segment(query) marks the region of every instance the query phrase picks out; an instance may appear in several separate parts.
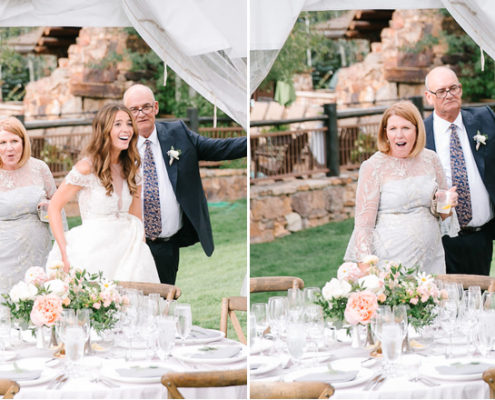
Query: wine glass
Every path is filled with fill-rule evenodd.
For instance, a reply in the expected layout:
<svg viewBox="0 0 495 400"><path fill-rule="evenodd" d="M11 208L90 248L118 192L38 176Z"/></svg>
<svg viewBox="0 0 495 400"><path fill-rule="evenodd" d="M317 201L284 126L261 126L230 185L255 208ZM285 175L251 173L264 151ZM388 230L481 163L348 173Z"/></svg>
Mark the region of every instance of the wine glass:
<svg viewBox="0 0 495 400"><path fill-rule="evenodd" d="M162 316L157 318L156 326L158 333L158 349L157 353L161 361L166 360L169 356L173 348L175 343L175 339L176 335L177 325L175 317L169 316Z"/></svg>
<svg viewBox="0 0 495 400"><path fill-rule="evenodd" d="M5 306L0 306L0 350L3 351L10 346L11 326L12 328L10 309Z"/></svg>
<svg viewBox="0 0 495 400"><path fill-rule="evenodd" d="M322 307L316 304L310 304L305 306L304 313L304 321L308 339L312 345L315 349L315 352L318 352L319 343L323 343L324 339L324 323L323 312Z"/></svg>
<svg viewBox="0 0 495 400"><path fill-rule="evenodd" d="M479 286L470 286L467 291L468 305L469 310L477 315L482 308L482 299L481 290Z"/></svg>
<svg viewBox="0 0 495 400"><path fill-rule="evenodd" d="M185 346L186 337L188 336L192 328L192 317L190 304L177 304L175 311L175 315L177 323L177 332L179 336L182 340L182 345Z"/></svg>
<svg viewBox="0 0 495 400"><path fill-rule="evenodd" d="M321 294L321 289L317 287L308 287L303 289L303 297L305 305L309 304L313 304L316 300L318 296L317 295L317 294Z"/></svg>
<svg viewBox="0 0 495 400"><path fill-rule="evenodd" d="M376 341L381 341L382 340L381 336L381 332L383 323L392 321L392 311L390 305L380 305L376 311L373 317L371 322L371 326L372 332Z"/></svg>
<svg viewBox="0 0 495 400"><path fill-rule="evenodd" d="M295 366L301 361L303 355L306 342L306 327L304 323L298 322L292 322L288 324L286 341L288 350L290 355L294 361Z"/></svg>
<svg viewBox="0 0 495 400"><path fill-rule="evenodd" d="M175 309L177 304L177 300L168 300L161 298L159 302L159 315L162 316L175 316Z"/></svg>
<svg viewBox="0 0 495 400"><path fill-rule="evenodd" d="M260 339L268 327L267 312L267 303L252 303L251 306L251 313L255 316L256 322L256 334Z"/></svg>
<svg viewBox="0 0 495 400"><path fill-rule="evenodd" d="M288 314L289 320L293 321L297 321L301 318L303 309L304 302L303 293L300 289L296 288L291 288L287 290L288 308Z"/></svg>
<svg viewBox="0 0 495 400"><path fill-rule="evenodd" d="M385 363L385 372L390 376L394 376L396 373L396 368L394 368L395 363L399 360L401 352L404 334L403 333L403 326L401 323L393 322L383 322L380 329L382 352Z"/></svg>
<svg viewBox="0 0 495 400"><path fill-rule="evenodd" d="M275 296L269 298L268 305L268 319L271 333L273 334L276 340L282 335L287 316L288 310L288 301L287 297L283 296Z"/></svg>
<svg viewBox="0 0 495 400"><path fill-rule="evenodd" d="M449 342L446 348L446 352L445 357L449 358L453 357L453 352L452 348L453 344L453 335L455 328L458 311L458 306L456 300L445 300L441 305L439 310L438 319L441 327L447 334L449 338Z"/></svg>

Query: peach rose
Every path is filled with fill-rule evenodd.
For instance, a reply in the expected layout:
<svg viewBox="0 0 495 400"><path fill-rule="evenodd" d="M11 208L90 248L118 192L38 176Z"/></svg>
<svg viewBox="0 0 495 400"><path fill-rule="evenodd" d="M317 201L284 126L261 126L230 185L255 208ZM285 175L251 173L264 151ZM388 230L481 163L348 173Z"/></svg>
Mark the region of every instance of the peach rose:
<svg viewBox="0 0 495 400"><path fill-rule="evenodd" d="M338 270L337 274L337 278L340 280L345 280L351 282L353 282L360 278L364 274L363 272L356 263L352 262L346 262L341 265Z"/></svg>
<svg viewBox="0 0 495 400"><path fill-rule="evenodd" d="M49 295L39 296L35 299L30 315L31 320L35 326L49 325L53 325L58 319L62 311L62 301L60 297L54 294L47 294Z"/></svg>
<svg viewBox="0 0 495 400"><path fill-rule="evenodd" d="M31 284L38 286L38 285L42 284L48 280L48 277L45 271L42 267L36 266L35 266L28 268L28 269L25 274L25 278L24 279L26 283Z"/></svg>
<svg viewBox="0 0 495 400"><path fill-rule="evenodd" d="M375 293L367 290L359 292L354 292L349 296L344 314L345 318L351 325L362 324L368 324L376 311L378 307L377 297Z"/></svg>

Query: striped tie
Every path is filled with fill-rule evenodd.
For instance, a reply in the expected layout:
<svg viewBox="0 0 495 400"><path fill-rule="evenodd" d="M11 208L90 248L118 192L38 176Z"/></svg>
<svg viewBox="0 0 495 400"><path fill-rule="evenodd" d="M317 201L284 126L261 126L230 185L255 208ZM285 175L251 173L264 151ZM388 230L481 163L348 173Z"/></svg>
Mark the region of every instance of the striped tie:
<svg viewBox="0 0 495 400"><path fill-rule="evenodd" d="M465 160L457 131L457 128L455 124L451 124L450 129L451 129L450 144L450 161L452 177L452 184L457 187L458 199L458 204L456 208L460 226L464 227L472 220L472 211L471 198L469 184L465 162Z"/></svg>
<svg viewBox="0 0 495 400"><path fill-rule="evenodd" d="M160 203L159 188L155 162L153 156L150 140L145 140L145 148L143 166L144 183L143 194L143 207L145 232L147 238L156 239L161 232L161 218Z"/></svg>

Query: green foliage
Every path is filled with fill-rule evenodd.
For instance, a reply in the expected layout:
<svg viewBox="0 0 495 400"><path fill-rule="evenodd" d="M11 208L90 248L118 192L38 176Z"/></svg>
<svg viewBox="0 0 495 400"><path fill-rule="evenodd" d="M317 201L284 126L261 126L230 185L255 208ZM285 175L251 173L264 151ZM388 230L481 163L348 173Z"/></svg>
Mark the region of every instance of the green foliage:
<svg viewBox="0 0 495 400"><path fill-rule="evenodd" d="M40 157L45 163L49 164L56 164L63 163L63 169L67 171L71 169L73 165L73 161L71 156L64 152L57 146L45 143L40 153Z"/></svg>
<svg viewBox="0 0 495 400"><path fill-rule="evenodd" d="M123 56L115 51L111 51L102 58L98 60L91 62L88 63L87 66L92 69L100 70L104 70L109 68L114 65L123 60Z"/></svg>
<svg viewBox="0 0 495 400"><path fill-rule="evenodd" d="M433 46L439 44L439 38L430 34L426 34L428 35L423 36L420 40L411 45L406 45L399 47L400 52L417 54L422 53L429 49Z"/></svg>
<svg viewBox="0 0 495 400"><path fill-rule="evenodd" d="M360 132L357 139L354 143L353 150L351 150L351 162L355 163L360 162L372 155L377 149L377 140L375 136L367 134Z"/></svg>

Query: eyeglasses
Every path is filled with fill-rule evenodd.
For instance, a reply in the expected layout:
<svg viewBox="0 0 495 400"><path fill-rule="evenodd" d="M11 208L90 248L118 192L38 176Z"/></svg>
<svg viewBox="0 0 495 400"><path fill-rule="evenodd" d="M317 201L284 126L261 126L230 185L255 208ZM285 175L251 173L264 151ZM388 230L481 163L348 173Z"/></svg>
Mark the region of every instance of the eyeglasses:
<svg viewBox="0 0 495 400"><path fill-rule="evenodd" d="M133 107L129 109L134 116L136 116L140 113L138 112L143 112L143 114L149 114L151 113L153 109L153 105L151 105L147 104L143 106L138 108L137 107Z"/></svg>
<svg viewBox="0 0 495 400"><path fill-rule="evenodd" d="M458 84L460 85L453 85L446 89L443 88L439 89L435 92L428 89L428 92L434 94L437 98L442 99L446 98L448 93L449 93L454 96L456 96L460 93L462 86L462 85Z"/></svg>

